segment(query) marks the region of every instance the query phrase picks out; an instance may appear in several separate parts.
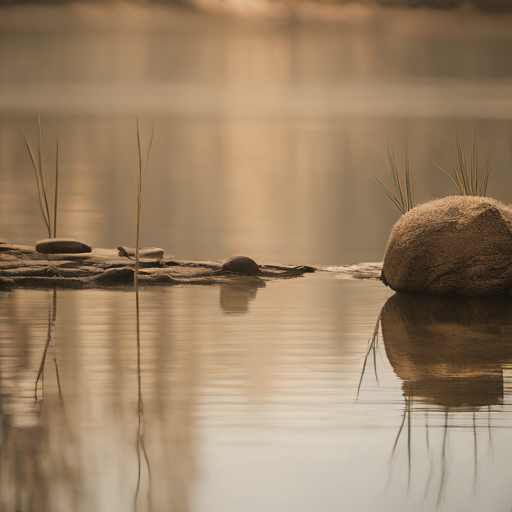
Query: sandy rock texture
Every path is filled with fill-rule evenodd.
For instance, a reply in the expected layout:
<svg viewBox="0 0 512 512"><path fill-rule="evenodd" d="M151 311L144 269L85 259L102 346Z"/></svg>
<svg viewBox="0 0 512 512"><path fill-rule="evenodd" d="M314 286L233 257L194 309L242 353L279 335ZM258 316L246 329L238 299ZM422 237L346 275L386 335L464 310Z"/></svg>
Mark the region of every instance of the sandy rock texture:
<svg viewBox="0 0 512 512"><path fill-rule="evenodd" d="M451 196L419 205L403 215L393 227L385 254L381 279L395 291L442 295L482 296L512 293L512 208L494 199L478 197Z"/></svg>

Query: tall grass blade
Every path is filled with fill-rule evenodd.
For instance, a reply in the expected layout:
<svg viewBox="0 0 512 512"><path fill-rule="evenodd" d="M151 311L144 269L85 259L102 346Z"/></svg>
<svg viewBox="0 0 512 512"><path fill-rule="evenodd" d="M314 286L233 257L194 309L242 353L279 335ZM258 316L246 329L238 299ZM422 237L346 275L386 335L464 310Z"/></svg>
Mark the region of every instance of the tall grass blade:
<svg viewBox="0 0 512 512"><path fill-rule="evenodd" d="M38 191L38 200L42 216L45 224L48 231L48 235L51 239L51 234L50 219L47 217L43 203L42 187L38 170L32 149L25 134L22 129L22 132L32 164L34 171L36 179Z"/></svg>
<svg viewBox="0 0 512 512"><path fill-rule="evenodd" d="M56 147L56 164L55 181L54 204L54 212L53 233L53 237L56 238L57 234L57 218L58 206L59 184L59 144L57 138Z"/></svg>
<svg viewBox="0 0 512 512"><path fill-rule="evenodd" d="M138 159L139 167L138 165L137 186L137 215L135 261L135 267L134 282L137 293L138 289L138 275L140 263L140 226L141 212L143 200L143 187L145 174L151 150L153 139L153 128L152 130L150 139L146 153L146 157L143 161L140 132L140 126L138 116L137 118L136 126L137 130L137 139Z"/></svg>
<svg viewBox="0 0 512 512"><path fill-rule="evenodd" d="M140 132L139 120L137 117L137 140L138 148L139 168L139 179L142 175L143 166L142 163L142 153L141 149ZM140 186L140 180L139 182L139 188Z"/></svg>
<svg viewBox="0 0 512 512"><path fill-rule="evenodd" d="M452 176L439 166L436 164L434 164L437 168L443 172L444 174L450 178L456 187L459 192L460 195L463 195L458 183Z"/></svg>
<svg viewBox="0 0 512 512"><path fill-rule="evenodd" d="M370 173L369 172L370 175L377 183L387 195L396 207L400 210L402 214L406 212L404 210L403 208L400 204L399 202L387 189L375 176Z"/></svg>
<svg viewBox="0 0 512 512"><path fill-rule="evenodd" d="M396 193L397 193L397 199L401 205L404 205L404 199L402 191L398 169L394 152L394 151L391 145L388 149L389 155L390 167L388 164L388 169L392 177Z"/></svg>
<svg viewBox="0 0 512 512"><path fill-rule="evenodd" d="M487 191L488 182L490 174L493 164L492 148L491 148L488 155L484 169L484 183L483 196L485 196Z"/></svg>
<svg viewBox="0 0 512 512"><path fill-rule="evenodd" d="M146 157L144 165L143 178L145 177L146 170L149 159L153 141L154 129L153 125L152 128L150 139L147 150Z"/></svg>
<svg viewBox="0 0 512 512"><path fill-rule="evenodd" d="M464 176L462 175L460 171L455 164L451 156L447 150L447 154L449 158L452 169L453 169L455 178L459 184L460 185L461 195L466 195L465 192L466 189L465 184Z"/></svg>
<svg viewBox="0 0 512 512"><path fill-rule="evenodd" d="M414 195L412 183L412 177L410 168L409 163L409 159L407 149L406 152L406 165L405 169L406 189L407 211L414 207Z"/></svg>
<svg viewBox="0 0 512 512"><path fill-rule="evenodd" d="M459 163L460 173L463 179L465 195L471 195L467 192L472 190L470 181L468 179L468 175L466 163L464 154L461 146L459 137L456 131L456 142L458 159Z"/></svg>
<svg viewBox="0 0 512 512"><path fill-rule="evenodd" d="M140 259L139 248L140 222L140 218L142 202L142 159L140 137L139 119L137 117L137 139L138 155L139 163L137 179L137 208L136 231L135 263L135 269L134 280L136 294L138 294L138 276Z"/></svg>
<svg viewBox="0 0 512 512"><path fill-rule="evenodd" d="M475 190L480 197L481 193L479 182L479 178L477 170L477 155L476 132L476 128L474 132L473 143L472 159L471 166L471 171L473 190Z"/></svg>
<svg viewBox="0 0 512 512"><path fill-rule="evenodd" d="M381 188L392 202L402 214L404 214L415 206L412 178L412 174L409 163L408 153L406 151L406 158L403 182L399 172L393 147L390 145L388 150L389 152L389 160L386 162L387 168L391 176L395 193L395 195L383 185L381 181L376 178L373 174L369 173L374 180Z"/></svg>
<svg viewBox="0 0 512 512"><path fill-rule="evenodd" d="M48 198L45 180L44 176L43 157L42 158L43 144L42 131L40 115L38 110L38 119L39 141L39 150L38 154L39 158L39 165L40 181L42 186L42 190L47 219L50 225L50 214ZM51 226L50 228L50 239L51 237Z"/></svg>
<svg viewBox="0 0 512 512"><path fill-rule="evenodd" d="M446 150L453 172L453 176L437 165L436 166L454 182L458 192L461 196L474 196L485 197L487 192L488 183L493 164L492 153L492 147L490 150L483 170L480 172L478 165L477 133L475 129L473 137L473 144L470 162L470 168L468 169L464 152L461 145L459 136L456 130L456 143L457 161L458 165L456 165L449 152Z"/></svg>

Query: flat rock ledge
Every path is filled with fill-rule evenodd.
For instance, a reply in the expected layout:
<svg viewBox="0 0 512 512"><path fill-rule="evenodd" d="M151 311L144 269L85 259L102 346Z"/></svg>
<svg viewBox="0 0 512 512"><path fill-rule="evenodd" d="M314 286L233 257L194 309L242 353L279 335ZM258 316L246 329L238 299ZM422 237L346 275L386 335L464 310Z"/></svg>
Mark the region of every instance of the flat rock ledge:
<svg viewBox="0 0 512 512"><path fill-rule="evenodd" d="M94 249L89 253L42 254L36 251L36 247L3 243L0 247L0 291L18 288L69 288L73 289L115 287L133 285L135 262L131 257L119 255L118 249ZM144 257L140 259L139 282L141 286L187 284L201 284L210 285L226 283L245 283L251 281L262 286L269 280L294 278L320 269L310 266L270 265L259 265L259 276L251 276L222 270L223 262L212 261L208 262L199 262L173 259Z"/></svg>

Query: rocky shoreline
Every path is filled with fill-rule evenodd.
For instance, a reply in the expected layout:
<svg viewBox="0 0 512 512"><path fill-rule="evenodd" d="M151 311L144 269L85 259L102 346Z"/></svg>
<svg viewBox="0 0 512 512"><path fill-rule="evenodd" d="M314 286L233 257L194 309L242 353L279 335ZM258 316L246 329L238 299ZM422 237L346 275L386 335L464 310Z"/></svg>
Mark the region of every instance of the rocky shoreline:
<svg viewBox="0 0 512 512"><path fill-rule="evenodd" d="M94 249L90 252L84 253L46 254L35 251L35 246L21 245L0 242L0 291L19 288L67 288L71 289L123 287L133 285L135 266L135 261L128 251L123 257L123 251L119 249ZM258 265L259 271L257 276L228 271L223 268L224 262L216 261L192 261L161 257L144 257L145 252L141 251L144 256L140 258L139 273L139 284L143 286L160 285L194 284L211 285L226 283L259 283L264 286L265 281L300 277L307 273L322 271L331 272L342 278L379 279L381 264L375 263L322 268L306 265Z"/></svg>

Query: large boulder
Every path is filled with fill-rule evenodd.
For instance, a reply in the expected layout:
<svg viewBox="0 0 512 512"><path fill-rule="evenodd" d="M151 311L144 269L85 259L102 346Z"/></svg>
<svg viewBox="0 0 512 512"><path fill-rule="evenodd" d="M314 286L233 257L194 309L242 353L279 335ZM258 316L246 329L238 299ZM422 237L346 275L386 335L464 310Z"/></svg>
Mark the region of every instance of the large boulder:
<svg viewBox="0 0 512 512"><path fill-rule="evenodd" d="M469 196L452 196L419 205L403 215L393 227L384 258L382 280L395 291L443 295L450 294L472 296L505 294L512 293L512 208L494 199Z"/></svg>

